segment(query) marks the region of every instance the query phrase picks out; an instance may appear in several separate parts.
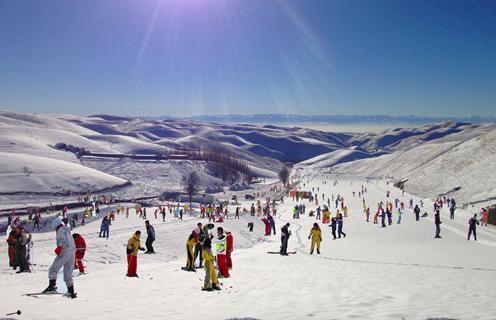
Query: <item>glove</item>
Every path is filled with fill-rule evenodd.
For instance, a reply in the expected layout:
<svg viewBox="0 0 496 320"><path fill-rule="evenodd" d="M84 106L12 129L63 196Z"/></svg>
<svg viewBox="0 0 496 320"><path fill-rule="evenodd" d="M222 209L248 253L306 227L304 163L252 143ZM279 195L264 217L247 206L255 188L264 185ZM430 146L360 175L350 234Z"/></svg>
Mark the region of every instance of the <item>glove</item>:
<svg viewBox="0 0 496 320"><path fill-rule="evenodd" d="M310 236L307 238L310 239Z"/></svg>
<svg viewBox="0 0 496 320"><path fill-rule="evenodd" d="M61 251L62 251L62 247L61 246L57 246L55 250L54 251L57 256L60 255Z"/></svg>

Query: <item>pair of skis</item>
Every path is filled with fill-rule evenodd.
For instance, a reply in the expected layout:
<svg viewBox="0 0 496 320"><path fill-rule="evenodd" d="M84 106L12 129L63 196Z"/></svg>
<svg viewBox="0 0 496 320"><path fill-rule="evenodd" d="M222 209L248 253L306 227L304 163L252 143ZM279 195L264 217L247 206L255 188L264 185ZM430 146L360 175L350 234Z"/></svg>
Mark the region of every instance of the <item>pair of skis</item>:
<svg viewBox="0 0 496 320"><path fill-rule="evenodd" d="M33 293L27 293L23 295L25 296L37 298L40 296L60 295L61 295L68 298L76 298L77 296L77 294L76 293L73 297L68 294L70 293L52 292L47 293L41 292L37 292Z"/></svg>

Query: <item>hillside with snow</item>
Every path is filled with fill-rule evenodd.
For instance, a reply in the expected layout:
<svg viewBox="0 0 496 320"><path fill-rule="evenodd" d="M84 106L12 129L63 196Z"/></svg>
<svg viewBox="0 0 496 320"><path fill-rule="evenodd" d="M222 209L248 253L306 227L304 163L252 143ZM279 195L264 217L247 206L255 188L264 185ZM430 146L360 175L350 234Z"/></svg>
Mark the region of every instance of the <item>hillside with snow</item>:
<svg viewBox="0 0 496 320"><path fill-rule="evenodd" d="M0 158L1 178L11 180L0 189L0 197L3 203L24 201L26 196L12 197L18 193L80 193L111 189L115 195L129 199L160 194L166 191L182 191L181 178L196 171L200 178L200 193L211 185L228 187L242 176L228 178L219 176L219 170L210 162L190 158L178 159L159 158L154 160L155 155L180 154L185 150L218 150L244 162L254 177L275 179L283 163L296 163L296 167L318 169L338 166L341 172L374 176L392 176L398 179L409 179L406 185L411 192L423 195L444 193L457 189L455 195L467 202L481 201L496 196L477 182L487 170L480 163L490 169L493 165L482 146L491 146L492 125L478 125L456 122L447 122L417 127L393 128L378 132L360 133L328 132L298 127L289 128L270 125L208 123L195 120L170 119L160 120L104 115L83 116L67 115L36 115L0 110L0 152L22 158L26 165L12 165L12 158ZM441 168L449 168L464 174L460 179L456 174L442 180L435 179ZM50 179L40 179L40 175L27 175L25 167L32 171L55 172ZM36 168L36 163L31 156L39 157L40 168ZM144 159L131 158L137 155L149 156ZM476 158L483 159L472 163L464 162ZM104 155L87 157L88 153ZM469 186L471 194L464 193Z"/></svg>
<svg viewBox="0 0 496 320"><path fill-rule="evenodd" d="M459 203L483 203L496 199L496 189L493 187L496 183L496 125L486 125L457 133L408 148L403 148L392 153L375 158L366 159L338 165L332 168L334 172L374 177L391 177L398 181L405 181L405 191L424 197L432 197L440 195L448 195L459 200Z"/></svg>

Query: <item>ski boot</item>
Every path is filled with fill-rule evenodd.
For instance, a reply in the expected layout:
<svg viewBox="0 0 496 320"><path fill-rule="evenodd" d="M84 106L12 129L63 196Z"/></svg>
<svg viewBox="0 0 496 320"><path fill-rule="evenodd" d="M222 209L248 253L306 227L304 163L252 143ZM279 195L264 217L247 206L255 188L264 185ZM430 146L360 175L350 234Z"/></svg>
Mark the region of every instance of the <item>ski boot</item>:
<svg viewBox="0 0 496 320"><path fill-rule="evenodd" d="M73 299L77 297L77 295L74 291L74 286L68 286L68 292L63 296Z"/></svg>
<svg viewBox="0 0 496 320"><path fill-rule="evenodd" d="M213 288L211 287L205 287L207 288L202 288L202 291L210 291L208 292L213 291Z"/></svg>
<svg viewBox="0 0 496 320"><path fill-rule="evenodd" d="M222 289L216 284L212 284L212 289L215 290L219 291Z"/></svg>
<svg viewBox="0 0 496 320"><path fill-rule="evenodd" d="M44 294L56 293L57 292L56 281L57 280L49 280L49 286L44 290L41 292Z"/></svg>

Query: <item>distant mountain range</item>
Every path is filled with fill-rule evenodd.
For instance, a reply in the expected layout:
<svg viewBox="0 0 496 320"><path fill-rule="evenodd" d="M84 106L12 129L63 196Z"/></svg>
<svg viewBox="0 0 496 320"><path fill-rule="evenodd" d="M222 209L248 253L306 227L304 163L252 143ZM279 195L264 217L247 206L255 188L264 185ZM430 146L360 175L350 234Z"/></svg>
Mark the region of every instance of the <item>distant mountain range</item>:
<svg viewBox="0 0 496 320"><path fill-rule="evenodd" d="M224 123L256 123L260 124L275 123L295 124L302 123L320 123L343 124L414 124L425 124L449 121L458 122L464 122L476 124L489 123L496 123L496 117L484 117L480 116L462 117L434 117L409 115L401 116L379 115L310 115L288 114L255 114L251 115L233 114L225 115L204 115L176 118L168 116L162 116L150 117L148 118L158 120L171 119L194 120L207 122Z"/></svg>

